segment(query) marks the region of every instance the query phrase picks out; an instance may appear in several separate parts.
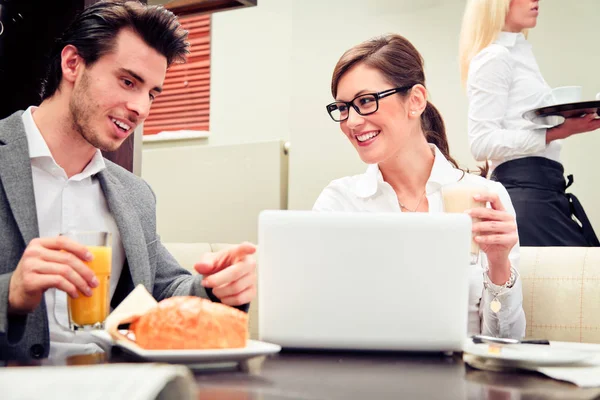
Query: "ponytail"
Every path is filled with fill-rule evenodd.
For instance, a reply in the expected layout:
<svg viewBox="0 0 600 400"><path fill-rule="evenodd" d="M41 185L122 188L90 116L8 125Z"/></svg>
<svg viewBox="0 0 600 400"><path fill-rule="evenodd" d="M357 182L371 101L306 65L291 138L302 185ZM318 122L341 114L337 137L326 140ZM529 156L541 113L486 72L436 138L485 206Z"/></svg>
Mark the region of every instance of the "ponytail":
<svg viewBox="0 0 600 400"><path fill-rule="evenodd" d="M456 161L452 158L450 154L448 141L444 122L439 112L435 106L428 101L425 109L421 116L422 129L423 129L427 142L435 145L449 162L457 169L461 169ZM489 167L487 163L479 168L479 172L480 176L487 178Z"/></svg>
<svg viewBox="0 0 600 400"><path fill-rule="evenodd" d="M448 142L444 123L440 113L434 105L428 101L425 109L421 116L422 129L423 129L427 142L436 145L445 158L452 163L455 168L459 168L458 164L450 155Z"/></svg>

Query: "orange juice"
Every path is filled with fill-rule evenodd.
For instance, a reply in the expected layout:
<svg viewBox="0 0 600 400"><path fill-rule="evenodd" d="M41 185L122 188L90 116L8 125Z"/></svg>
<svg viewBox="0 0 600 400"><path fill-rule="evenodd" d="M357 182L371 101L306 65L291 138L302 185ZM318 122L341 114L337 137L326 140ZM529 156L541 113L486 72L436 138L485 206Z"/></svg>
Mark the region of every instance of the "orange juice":
<svg viewBox="0 0 600 400"><path fill-rule="evenodd" d="M79 327L86 326L91 326L98 324L102 325L109 313L109 293L112 253L112 248L105 246L86 246L93 255L93 260L84 263L93 271L99 282L99 284L96 288L92 288L92 296L89 297L79 292L79 297L74 300L68 295L68 305L71 324Z"/></svg>

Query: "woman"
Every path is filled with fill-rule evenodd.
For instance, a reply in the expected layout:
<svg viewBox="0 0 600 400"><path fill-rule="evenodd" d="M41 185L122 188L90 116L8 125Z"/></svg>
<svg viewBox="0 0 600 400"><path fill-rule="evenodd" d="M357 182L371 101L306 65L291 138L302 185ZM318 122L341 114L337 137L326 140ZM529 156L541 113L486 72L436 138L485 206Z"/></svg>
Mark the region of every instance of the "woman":
<svg viewBox="0 0 600 400"><path fill-rule="evenodd" d="M521 284L516 268L520 257L513 208L508 194L501 184L462 172L450 155L443 120L435 107L428 102L421 56L409 41L398 35L389 35L367 41L348 50L340 59L334 70L331 89L335 101L327 106L328 111L355 148L362 160L369 165L365 174L335 180L326 187L315 203L314 211L412 212L443 212L441 186L462 180L485 185L491 192L480 199L490 203L491 207L471 210L471 217L481 218L482 222L473 224L475 238L484 253L480 265L471 266L469 306L469 332L495 336L521 338L525 332L525 319L522 307L522 293ZM492 300L497 298L503 306L496 314L490 307Z"/></svg>
<svg viewBox="0 0 600 400"><path fill-rule="evenodd" d="M593 113L580 118L569 118L561 125L550 128L534 124L521 117L525 111L553 104L554 100L550 88L543 78L525 35L527 30L536 26L540 1L522 0L470 0L467 4L461 32L460 55L462 79L466 86L469 105L468 131L472 154L477 161L489 160L493 179L502 183L508 190L516 211L520 242L524 246L600 246L590 222L576 197L564 191L572 182L572 175L565 184L560 156L562 140L575 134L600 129L600 122ZM581 222L574 221L573 216Z"/></svg>

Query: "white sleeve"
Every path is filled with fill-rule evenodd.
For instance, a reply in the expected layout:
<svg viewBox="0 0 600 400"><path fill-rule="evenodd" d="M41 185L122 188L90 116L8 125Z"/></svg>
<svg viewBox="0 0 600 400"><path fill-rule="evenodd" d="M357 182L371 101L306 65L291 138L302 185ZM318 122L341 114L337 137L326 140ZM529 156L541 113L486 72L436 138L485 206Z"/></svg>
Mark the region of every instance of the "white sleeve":
<svg viewBox="0 0 600 400"><path fill-rule="evenodd" d="M481 320L481 330L483 335L520 339L525 336L526 322L525 316L522 304L523 303L522 282L518 275L518 271L520 256L520 246L518 241L509 254L509 260L512 266L517 272L517 277L514 285L498 298L501 304L501 308L498 313L494 313L490 308L490 303L494 298L488 290L484 289L480 304L479 312ZM494 191L498 194L500 199L506 210L514 216L516 215L509 195L505 188L500 183L496 183L496 188ZM482 253L482 265L485 271L488 267L486 255Z"/></svg>
<svg viewBox="0 0 600 400"><path fill-rule="evenodd" d="M526 155L542 151L546 148L546 128L527 130L515 130L505 129L503 123L507 112L509 92L512 83L513 73L512 63L508 50L502 47L486 48L471 61L467 85L467 94L469 106L468 115L468 135L472 155L478 161L505 159L512 156Z"/></svg>

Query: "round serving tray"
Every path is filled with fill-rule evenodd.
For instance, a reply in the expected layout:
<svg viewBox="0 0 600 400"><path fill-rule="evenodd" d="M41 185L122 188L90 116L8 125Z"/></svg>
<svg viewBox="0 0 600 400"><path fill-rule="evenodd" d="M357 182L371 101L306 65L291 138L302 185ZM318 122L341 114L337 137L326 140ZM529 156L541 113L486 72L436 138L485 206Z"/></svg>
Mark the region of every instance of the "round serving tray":
<svg viewBox="0 0 600 400"><path fill-rule="evenodd" d="M548 125L558 125L564 122L565 117L566 118L578 117L587 114L600 112L600 100L596 100L592 101L588 101L572 103L568 103L542 107L528 111L527 110L522 117L537 124Z"/></svg>

